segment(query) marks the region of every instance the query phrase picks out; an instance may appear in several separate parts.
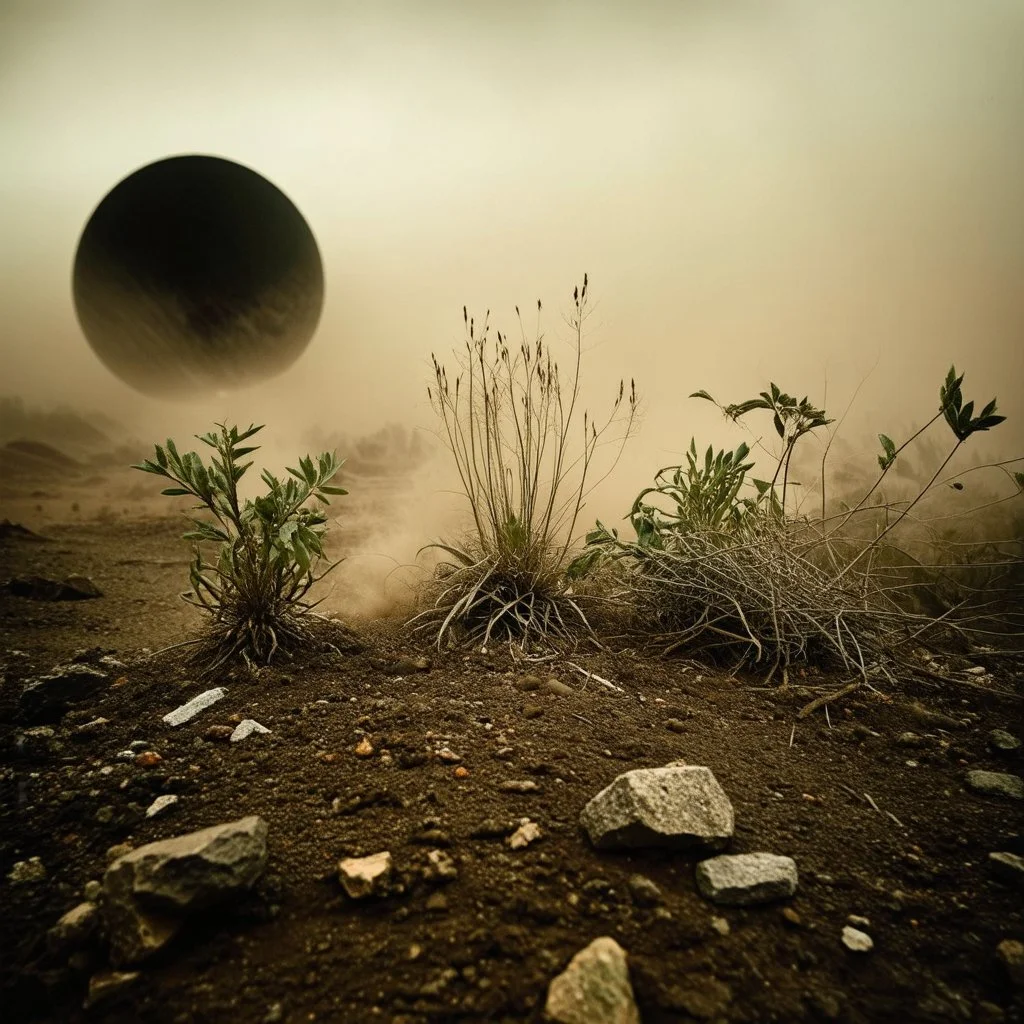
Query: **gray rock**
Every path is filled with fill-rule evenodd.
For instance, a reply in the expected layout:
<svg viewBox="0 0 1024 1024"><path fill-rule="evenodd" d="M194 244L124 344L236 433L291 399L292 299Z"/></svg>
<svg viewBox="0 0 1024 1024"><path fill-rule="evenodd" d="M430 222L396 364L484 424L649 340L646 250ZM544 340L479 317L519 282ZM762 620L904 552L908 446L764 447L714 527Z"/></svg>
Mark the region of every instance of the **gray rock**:
<svg viewBox="0 0 1024 1024"><path fill-rule="evenodd" d="M28 884L44 881L48 875L46 869L39 856L34 856L25 861L19 861L14 864L7 876L8 881L13 885Z"/></svg>
<svg viewBox="0 0 1024 1024"><path fill-rule="evenodd" d="M1008 731L1001 729L994 729L988 735L988 743L991 749L999 754L1009 755L1017 753L1020 749L1022 744L1020 739Z"/></svg>
<svg viewBox="0 0 1024 1024"><path fill-rule="evenodd" d="M697 888L704 897L723 905L747 906L789 897L795 893L798 882L797 868L793 858L762 852L745 854L718 856L701 862L696 869Z"/></svg>
<svg viewBox="0 0 1024 1024"><path fill-rule="evenodd" d="M203 710L220 700L226 695L226 688L218 687L203 692L188 702L163 717L163 721L172 727L178 726L192 719Z"/></svg>
<svg viewBox="0 0 1024 1024"><path fill-rule="evenodd" d="M599 849L632 848L655 846L682 849L696 848L717 851L725 848L734 832L733 807L709 768L698 766L676 766L629 771L619 776L607 787L590 800L581 813L580 821L592 844Z"/></svg>
<svg viewBox="0 0 1024 1024"><path fill-rule="evenodd" d="M613 938L605 936L596 939L573 957L565 971L553 979L549 986L545 1008L546 1016L560 1024L640 1024L640 1015L634 999L625 952Z"/></svg>
<svg viewBox="0 0 1024 1024"><path fill-rule="evenodd" d="M510 780L500 783L499 788L502 792L516 793L521 794L536 793L541 791L541 786L537 783L531 780Z"/></svg>
<svg viewBox="0 0 1024 1024"><path fill-rule="evenodd" d="M89 941L96 929L99 917L97 904L90 902L83 902L64 914L47 933L46 939L49 950L56 955L69 953Z"/></svg>
<svg viewBox="0 0 1024 1024"><path fill-rule="evenodd" d="M111 959L116 966L140 961L163 946L177 933L189 913L220 904L249 889L265 870L267 825L262 819L253 816L140 847L121 856L108 867L104 877L104 913L111 942Z"/></svg>
<svg viewBox="0 0 1024 1024"><path fill-rule="evenodd" d="M989 862L995 874L1003 880L1015 885L1019 888L1024 889L1024 857L1008 852L994 852L989 854Z"/></svg>
<svg viewBox="0 0 1024 1024"><path fill-rule="evenodd" d="M1017 776L1011 774L978 770L973 770L966 773L966 784L973 790L984 795L999 796L1016 800L1024 800L1024 780Z"/></svg>
<svg viewBox="0 0 1024 1024"><path fill-rule="evenodd" d="M271 730L252 719L245 719L235 727L234 731L230 734L230 742L239 742L254 734L270 734Z"/></svg>
<svg viewBox="0 0 1024 1024"><path fill-rule="evenodd" d="M843 927L841 938L843 944L849 951L865 953L869 952L873 949L874 943L870 936L866 933L848 925Z"/></svg>
<svg viewBox="0 0 1024 1024"><path fill-rule="evenodd" d="M657 884L647 877L641 874L633 874L628 881L628 887L634 903L641 907L651 907L656 906L664 902L663 894Z"/></svg>
<svg viewBox="0 0 1024 1024"><path fill-rule="evenodd" d="M376 854L360 858L346 858L339 862L338 869L340 882L346 893L351 899L362 899L372 895L379 895L383 894L392 875L393 863L390 852L384 851Z"/></svg>
<svg viewBox="0 0 1024 1024"><path fill-rule="evenodd" d="M82 1008L87 1010L119 992L123 991L137 981L141 976L141 972L135 971L129 972L105 971L93 976L90 980L87 995Z"/></svg>
<svg viewBox="0 0 1024 1024"><path fill-rule="evenodd" d="M70 664L55 667L49 674L35 678L26 685L19 698L18 709L24 720L31 722L53 721L61 717L71 703L93 696L107 683L108 675L96 668L82 664Z"/></svg>

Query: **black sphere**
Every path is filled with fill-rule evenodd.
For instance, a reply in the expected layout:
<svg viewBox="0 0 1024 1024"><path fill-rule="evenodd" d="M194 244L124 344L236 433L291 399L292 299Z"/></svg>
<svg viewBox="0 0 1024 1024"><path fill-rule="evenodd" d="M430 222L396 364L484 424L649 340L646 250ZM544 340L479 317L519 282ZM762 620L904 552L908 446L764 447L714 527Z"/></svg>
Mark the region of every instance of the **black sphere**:
<svg viewBox="0 0 1024 1024"><path fill-rule="evenodd" d="M210 156L178 156L147 165L115 185L93 212L79 241L73 272L73 294L77 316L88 342L102 362L125 383L148 395L185 396L244 386L270 377L288 368L305 349L316 328L323 304L323 269L317 244L301 213L282 192L256 172L230 161Z"/></svg>

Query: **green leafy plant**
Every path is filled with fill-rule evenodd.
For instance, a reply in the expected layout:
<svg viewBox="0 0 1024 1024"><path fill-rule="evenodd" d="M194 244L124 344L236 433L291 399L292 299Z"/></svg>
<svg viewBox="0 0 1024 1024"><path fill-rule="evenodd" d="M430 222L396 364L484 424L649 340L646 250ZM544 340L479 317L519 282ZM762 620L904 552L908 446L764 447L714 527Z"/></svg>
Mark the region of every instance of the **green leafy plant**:
<svg viewBox="0 0 1024 1024"><path fill-rule="evenodd" d="M204 646L204 659L211 671L238 657L250 667L269 664L279 649L290 651L313 637L304 617L316 605L305 600L310 587L338 563L318 575L315 571L323 558L327 516L323 508L309 505L312 498L327 506L331 495L347 495L347 490L329 483L342 466L334 453L322 453L315 462L306 455L283 482L266 469L260 475L267 489L263 495L242 501L237 485L253 463L241 461L259 448L244 444L264 427L251 425L245 430L217 423L218 431L195 436L215 452L207 466L195 452L179 453L172 439L155 446L155 458L131 467L172 481L161 493L170 496L193 496L209 517L188 516L192 528L183 537L195 543L190 571L191 590L181 596L209 616L208 632L197 641ZM216 545L216 556L207 558L202 545Z"/></svg>
<svg viewBox="0 0 1024 1024"><path fill-rule="evenodd" d="M456 467L474 527L466 543L438 543L427 546L448 556L437 569L430 592L431 605L412 620L417 629L433 629L438 644L456 626L466 642L489 642L493 637L525 644L532 638L567 636L589 624L571 589L572 574L567 572L575 526L584 503L595 454L612 425L624 421L620 443L631 434L637 411L636 387L621 380L608 418L600 425L580 406L583 324L589 314L587 276L573 292L574 313L568 320L572 333L571 368L567 378L540 330L541 302L537 303L538 326L534 339L528 341L517 306L520 340L515 343L499 330L492 339L487 314L481 327L462 309L467 336L459 373L451 380L445 367L433 356L434 382L427 390Z"/></svg>

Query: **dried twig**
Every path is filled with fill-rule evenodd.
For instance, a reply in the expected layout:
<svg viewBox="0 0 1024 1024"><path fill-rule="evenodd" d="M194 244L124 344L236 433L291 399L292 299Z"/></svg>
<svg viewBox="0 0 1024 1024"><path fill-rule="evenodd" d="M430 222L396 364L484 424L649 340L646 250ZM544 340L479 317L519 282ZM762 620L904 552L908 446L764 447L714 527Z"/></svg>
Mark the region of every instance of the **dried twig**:
<svg viewBox="0 0 1024 1024"><path fill-rule="evenodd" d="M797 719L801 720L806 718L819 708L826 707L827 713L827 705L857 690L861 685L862 681L858 680L840 689L816 698L803 707L797 714ZM829 729L832 726L829 721Z"/></svg>
<svg viewBox="0 0 1024 1024"><path fill-rule="evenodd" d="M585 675L588 681L592 679L610 689L617 692L624 693L623 689L593 672L571 662L566 662L568 666L573 668Z"/></svg>

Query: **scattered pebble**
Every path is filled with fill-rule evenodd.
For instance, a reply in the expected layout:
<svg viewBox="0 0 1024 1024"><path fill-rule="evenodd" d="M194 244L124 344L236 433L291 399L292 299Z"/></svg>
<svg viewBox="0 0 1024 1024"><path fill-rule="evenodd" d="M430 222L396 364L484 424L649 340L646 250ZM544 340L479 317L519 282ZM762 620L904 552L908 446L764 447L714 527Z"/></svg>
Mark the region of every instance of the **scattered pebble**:
<svg viewBox="0 0 1024 1024"><path fill-rule="evenodd" d="M7 876L12 885L29 884L44 881L48 875L44 864L38 856L34 856L25 861L19 861L14 864Z"/></svg>
<svg viewBox="0 0 1024 1024"><path fill-rule="evenodd" d="M176 727L192 719L202 711L222 699L227 693L226 688L218 687L203 692L188 702L163 717L163 721L172 727Z"/></svg>
<svg viewBox="0 0 1024 1024"><path fill-rule="evenodd" d="M849 951L864 953L869 952L873 949L874 945L873 941L869 935L848 925L843 928L842 935L842 943Z"/></svg>
<svg viewBox="0 0 1024 1024"><path fill-rule="evenodd" d="M989 862L995 874L1001 879L1024 889L1024 857L1010 852L994 852L989 854Z"/></svg>
<svg viewBox="0 0 1024 1024"><path fill-rule="evenodd" d="M244 719L237 725L231 733L229 738L231 743L236 743L246 739L250 736L256 734L270 734L271 730L253 719Z"/></svg>
<svg viewBox="0 0 1024 1024"><path fill-rule="evenodd" d="M499 784L499 789L503 792L524 794L540 792L541 788L539 784L531 780L509 780Z"/></svg>
<svg viewBox="0 0 1024 1024"><path fill-rule="evenodd" d="M973 770L966 773L966 781L969 788L984 795L999 796L1015 800L1024 800L1024 780L1018 776L1005 773L980 770Z"/></svg>
<svg viewBox="0 0 1024 1024"><path fill-rule="evenodd" d="M1002 964L1012 984L1019 988L1024 988L1024 942L1012 939L1006 939L999 943L996 952L998 958Z"/></svg>
<svg viewBox="0 0 1024 1024"><path fill-rule="evenodd" d="M375 750L367 737L363 737L356 746L354 751L356 756L364 758L372 756Z"/></svg>
<svg viewBox="0 0 1024 1024"><path fill-rule="evenodd" d="M529 845L533 842L541 838L542 834L539 824L525 819L516 831L506 839L507 844L511 849L516 850L521 849Z"/></svg>
<svg viewBox="0 0 1024 1024"><path fill-rule="evenodd" d="M988 743L991 749L996 752L1005 755L1017 753L1020 749L1022 744L1020 739L1012 733L1002 729L994 729L988 735Z"/></svg>
<svg viewBox="0 0 1024 1024"><path fill-rule="evenodd" d="M155 799L145 812L146 818L151 818L177 803L179 800L179 796L172 794L165 794Z"/></svg>

